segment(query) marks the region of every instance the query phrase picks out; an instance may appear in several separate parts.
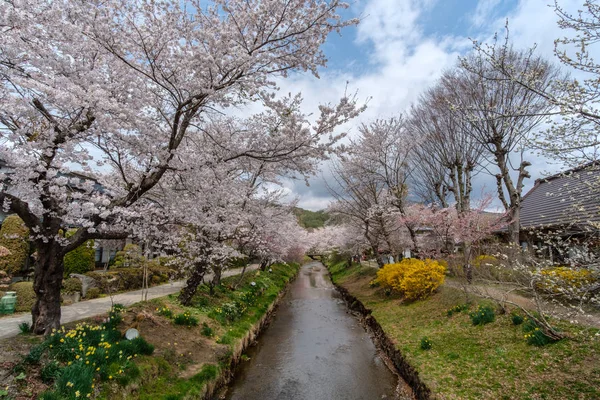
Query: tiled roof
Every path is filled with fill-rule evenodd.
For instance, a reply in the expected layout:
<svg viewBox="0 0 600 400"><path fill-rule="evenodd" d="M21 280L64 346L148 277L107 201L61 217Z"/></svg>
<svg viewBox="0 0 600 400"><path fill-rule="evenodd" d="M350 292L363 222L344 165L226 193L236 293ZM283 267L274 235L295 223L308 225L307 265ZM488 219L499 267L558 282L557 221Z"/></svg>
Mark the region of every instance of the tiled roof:
<svg viewBox="0 0 600 400"><path fill-rule="evenodd" d="M521 217L521 228L532 228L566 226L576 226L581 227L590 226L590 223L600 224L600 163L596 162L549 177L537 180L534 186L522 200Z"/></svg>

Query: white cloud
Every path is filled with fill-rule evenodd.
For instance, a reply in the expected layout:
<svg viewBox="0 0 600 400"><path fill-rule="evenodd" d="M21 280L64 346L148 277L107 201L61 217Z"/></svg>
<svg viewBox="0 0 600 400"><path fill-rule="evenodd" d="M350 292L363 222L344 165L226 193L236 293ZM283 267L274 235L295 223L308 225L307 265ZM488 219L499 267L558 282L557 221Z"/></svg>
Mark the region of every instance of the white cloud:
<svg viewBox="0 0 600 400"><path fill-rule="evenodd" d="M376 118L393 116L406 110L422 91L433 84L444 70L455 65L457 56L468 52L473 46L465 30L465 36L427 36L420 22L424 13L435 4L435 0L367 0L356 3L362 20L357 30L356 43L370 46L368 64L372 67L359 74L336 70L325 70L318 79L308 75L296 75L279 83L284 93L302 91L308 112L316 112L318 103L338 101L347 84L350 90L358 90L360 98L371 97L367 111L349 126L343 127L350 130L351 136L356 130L351 127ZM480 0L470 21L480 28L477 39L490 40L497 31L502 36L505 23L508 17L512 40L516 48L527 48L537 43L539 53L553 60L553 40L565 34L556 25L557 16L544 0L521 0L509 14L495 17L500 0ZM298 187L304 183L291 184L290 189L300 195L300 206L315 210L325 208L327 199L322 193L323 182L319 176L310 181L315 192ZM530 155L532 179L527 182L526 190L546 171L556 171L557 167L548 164L548 160ZM481 173L476 182L480 185L473 192L480 192L483 185L488 192L495 190L495 178ZM580 0L560 0L567 10L576 10ZM435 6L442 7L444 2L438 2Z"/></svg>
<svg viewBox="0 0 600 400"><path fill-rule="evenodd" d="M502 2L499 0L480 0L478 3L474 13L470 18L473 25L478 28L482 27L483 25L491 19L496 7Z"/></svg>

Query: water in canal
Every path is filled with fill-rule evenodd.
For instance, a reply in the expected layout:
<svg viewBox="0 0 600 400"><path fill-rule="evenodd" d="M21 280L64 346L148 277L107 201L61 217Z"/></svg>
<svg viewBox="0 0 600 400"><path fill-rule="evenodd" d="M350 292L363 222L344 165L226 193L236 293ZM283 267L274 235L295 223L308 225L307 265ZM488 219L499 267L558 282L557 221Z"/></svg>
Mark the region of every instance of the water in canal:
<svg viewBox="0 0 600 400"><path fill-rule="evenodd" d="M250 360L242 363L226 396L229 400L285 400L289 399L308 400L353 400L394 399L398 381L396 376L390 372L378 354L369 336L364 330L357 319L347 312L347 308L330 281L325 268L320 263L314 262L303 266L298 277L291 285L290 289L283 299L273 321L249 353Z"/></svg>

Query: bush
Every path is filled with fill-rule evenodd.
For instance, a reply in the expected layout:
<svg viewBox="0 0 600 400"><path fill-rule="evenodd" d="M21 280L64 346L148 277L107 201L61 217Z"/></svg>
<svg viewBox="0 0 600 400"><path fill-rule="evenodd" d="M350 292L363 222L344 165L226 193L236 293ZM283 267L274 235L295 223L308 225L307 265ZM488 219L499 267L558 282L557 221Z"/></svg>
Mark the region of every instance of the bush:
<svg viewBox="0 0 600 400"><path fill-rule="evenodd" d="M110 270L105 273L95 272L95 271L86 273L85 275L94 279L97 285L100 289L102 293L112 293L120 291L136 290L142 288L143 282L143 268L117 268L119 269ZM148 271L149 283L156 284L160 284L167 283L171 277L180 277L178 272L165 267L155 266L149 266Z"/></svg>
<svg viewBox="0 0 600 400"><path fill-rule="evenodd" d="M450 317L454 314L455 314L468 310L468 309L470 305L467 303L459 305L458 305L451 308L447 310L447 316Z"/></svg>
<svg viewBox="0 0 600 400"><path fill-rule="evenodd" d="M555 340L546 335L539 327L536 322L526 317L523 324L524 337L529 345L534 345L540 347L544 346L551 343L555 343Z"/></svg>
<svg viewBox="0 0 600 400"><path fill-rule="evenodd" d="M13 276L20 273L25 267L29 253L29 232L23 221L17 215L9 215L4 221L0 229L0 246L4 247L11 253L0 258L0 270L6 271L9 275Z"/></svg>
<svg viewBox="0 0 600 400"><path fill-rule="evenodd" d="M21 334L26 334L31 332L31 327L29 323L27 322L23 322L18 325Z"/></svg>
<svg viewBox="0 0 600 400"><path fill-rule="evenodd" d="M517 314L513 314L511 317L512 324L516 326L520 325L524 322L524 318L521 316Z"/></svg>
<svg viewBox="0 0 600 400"><path fill-rule="evenodd" d="M86 293L86 299L95 299L100 297L101 293L101 292L100 288L94 287L90 288L89 288Z"/></svg>
<svg viewBox="0 0 600 400"><path fill-rule="evenodd" d="M202 325L202 328L201 333L203 336L210 337L214 336L214 331L205 321Z"/></svg>
<svg viewBox="0 0 600 400"><path fill-rule="evenodd" d="M498 260L496 257L489 255L480 255L476 257L475 257L472 262L471 264L476 267L489 266L497 266L498 264Z"/></svg>
<svg viewBox="0 0 600 400"><path fill-rule="evenodd" d="M540 288L548 292L556 294L561 293L568 294L570 290L576 290L596 282L596 280L591 271L587 269L578 269L562 266L559 267L542 270L541 275L542 280L539 284Z"/></svg>
<svg viewBox="0 0 600 400"><path fill-rule="evenodd" d="M94 240L89 240L65 255L63 259L64 263L64 276L68 278L71 273L83 274L94 269L95 265L95 255ZM67 237L72 235L76 231L72 230L72 231L67 232Z"/></svg>
<svg viewBox="0 0 600 400"><path fill-rule="evenodd" d="M173 314L172 310L167 307L163 307L159 309L157 309L159 315L169 318L173 318Z"/></svg>
<svg viewBox="0 0 600 400"><path fill-rule="evenodd" d="M114 263L114 268L140 268L147 262L146 258L142 255L141 250L138 245L132 244L127 244L122 251L117 252L115 256Z"/></svg>
<svg viewBox="0 0 600 400"><path fill-rule="evenodd" d="M432 343L427 337L423 337L420 342L420 348L423 350L428 350L432 348Z"/></svg>
<svg viewBox="0 0 600 400"><path fill-rule="evenodd" d="M81 293L82 288L82 284L80 280L77 278L68 278L63 281L63 286L62 291L66 294L70 294Z"/></svg>
<svg viewBox="0 0 600 400"><path fill-rule="evenodd" d="M188 326L186 327L198 326L198 318L191 316L188 312L184 312L186 313L179 314L174 317L174 323L177 325Z"/></svg>
<svg viewBox="0 0 600 400"><path fill-rule="evenodd" d="M411 300L421 299L426 297L436 290L444 281L445 273L445 267L435 260L428 259L424 260L412 259L405 259L398 263L387 264L377 272L377 280L384 289L392 289L403 295L406 299Z"/></svg>
<svg viewBox="0 0 600 400"><path fill-rule="evenodd" d="M470 313L469 315L474 326L475 325L484 325L493 322L495 319L495 314L494 310L491 306L485 305L484 306L480 305L477 310Z"/></svg>
<svg viewBox="0 0 600 400"><path fill-rule="evenodd" d="M32 282L19 282L11 285L11 290L16 292L17 298L15 312L30 312L36 300L36 296L34 291Z"/></svg>

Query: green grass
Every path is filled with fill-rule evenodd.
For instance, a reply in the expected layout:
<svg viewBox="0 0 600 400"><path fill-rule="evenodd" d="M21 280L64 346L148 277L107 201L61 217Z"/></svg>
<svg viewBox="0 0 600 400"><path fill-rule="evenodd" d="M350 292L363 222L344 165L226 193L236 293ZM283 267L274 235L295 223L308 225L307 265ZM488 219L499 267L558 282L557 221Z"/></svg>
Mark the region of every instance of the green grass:
<svg viewBox="0 0 600 400"><path fill-rule="evenodd" d="M187 398L200 398L203 394L203 389L205 384L218 376L219 370L219 366L212 364L207 364L203 366L200 372L189 379L173 379L171 366L162 364L161 375L141 387L140 391L135 397L141 400L166 399L173 400Z"/></svg>
<svg viewBox="0 0 600 400"><path fill-rule="evenodd" d="M461 291L444 286L430 298L410 303L401 302L398 297L385 297L380 289L369 287L368 283L374 276L374 272L356 267L346 270L335 264L331 269L335 282L344 286L367 307L402 353L419 372L421 379L441 398L526 399L600 399L600 364L597 360L600 353L600 338L596 329L589 329L559 321L554 322L562 330L572 337L543 347L528 345L522 327L512 324L512 314L497 315L495 322L474 327L466 311L448 317L447 310L464 303L466 299ZM426 337L434 344L430 350L422 350L420 345L422 337ZM494 305L485 301L476 301L471 308L476 309L478 304Z"/></svg>
<svg viewBox="0 0 600 400"><path fill-rule="evenodd" d="M294 212L298 219L300 225L305 228L320 228L324 226L325 222L329 220L330 218L329 214L324 210L316 211L316 212L299 208L294 208Z"/></svg>
<svg viewBox="0 0 600 400"><path fill-rule="evenodd" d="M299 265L276 264L271 266L272 272L251 271L246 274L235 291L232 287L239 281L239 276L234 276L223 279L222 284L214 289L214 295L209 295L210 289L206 286L201 286L194 298L190 307L183 307L177 302L175 294L152 302L159 310L176 308L202 321L198 329L198 334L202 335L203 324L209 323L213 334L209 339L221 344L229 346L229 350L221 355L217 364L211 363L203 365L199 373L188 379L179 376L181 369L161 357L146 358L141 361L140 368L143 381L136 394L131 394L129 398L148 399L160 399L169 400L201 397L206 383L215 378L229 366L234 347L263 316L282 290L298 271ZM231 304L235 302L244 308L244 312L232 319L226 319L217 311L222 309L224 304Z"/></svg>

